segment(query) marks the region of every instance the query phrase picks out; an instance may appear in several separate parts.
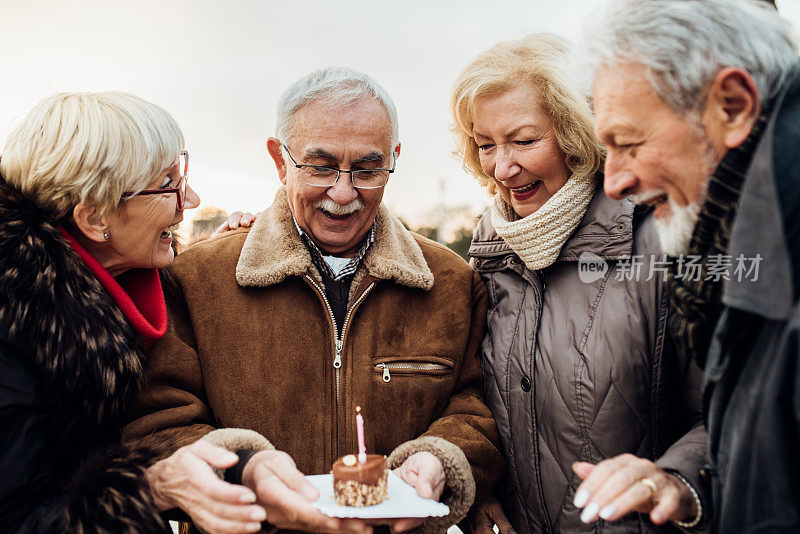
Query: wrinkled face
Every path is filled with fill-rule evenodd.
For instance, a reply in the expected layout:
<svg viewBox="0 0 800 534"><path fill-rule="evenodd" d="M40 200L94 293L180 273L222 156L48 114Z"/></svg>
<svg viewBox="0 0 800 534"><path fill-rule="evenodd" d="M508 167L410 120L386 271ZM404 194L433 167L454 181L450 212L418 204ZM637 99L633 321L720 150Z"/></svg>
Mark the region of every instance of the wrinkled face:
<svg viewBox="0 0 800 534"><path fill-rule="evenodd" d="M332 109L318 102L307 103L294 113L292 127L292 135L287 141L287 147L298 164L318 165L347 170L393 167L392 150L399 156L400 144L392 148L392 130L388 112L376 100L364 99L344 109ZM350 257L355 254L375 219L384 189L358 189L353 187L350 173L342 174L332 187L316 187L303 182L303 170L295 167L284 151L283 162L276 160L281 181L285 184L291 210L300 226L322 250L329 254L341 257Z"/></svg>
<svg viewBox="0 0 800 534"><path fill-rule="evenodd" d="M722 157L713 146L720 146L707 136L701 118L679 116L663 102L647 81L645 69L640 64L625 63L600 70L595 80L594 89L597 135L608 149L605 165L605 191L612 198L621 199L630 195L635 202L653 206L657 231L664 251L672 255L685 254L704 199L709 177Z"/></svg>
<svg viewBox="0 0 800 534"><path fill-rule="evenodd" d="M525 217L535 212L564 185L570 175L564 156L557 143L551 118L541 107L538 91L532 86L525 84L500 94L478 97L474 104L473 131L482 169L487 176L492 177L503 199L510 204L520 217Z"/></svg>
<svg viewBox="0 0 800 534"><path fill-rule="evenodd" d="M162 268L167 266L175 259L172 247L172 232L183 219L183 210L199 206L200 198L188 185L183 209L177 208L177 195L173 193L134 196L127 200L118 208L106 214L105 218L110 236L108 243L109 270L112 275L133 268ZM147 185L146 189L155 189L176 187L180 179L180 173L177 165L163 171Z"/></svg>

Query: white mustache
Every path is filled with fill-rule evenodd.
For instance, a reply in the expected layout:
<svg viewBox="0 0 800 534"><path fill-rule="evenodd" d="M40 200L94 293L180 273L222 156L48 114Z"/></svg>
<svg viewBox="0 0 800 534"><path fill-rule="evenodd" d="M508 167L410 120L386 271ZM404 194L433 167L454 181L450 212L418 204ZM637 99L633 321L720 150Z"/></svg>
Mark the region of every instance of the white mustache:
<svg viewBox="0 0 800 534"><path fill-rule="evenodd" d="M629 198L636 204L643 204L649 201L662 195L666 195L668 196L666 191L662 189L658 190L648 191L641 193L632 195L631 194Z"/></svg>
<svg viewBox="0 0 800 534"><path fill-rule="evenodd" d="M324 199L315 204L315 208L320 209L333 215L341 216L348 215L360 210L364 209L364 205L361 199L357 198L343 206L328 198Z"/></svg>

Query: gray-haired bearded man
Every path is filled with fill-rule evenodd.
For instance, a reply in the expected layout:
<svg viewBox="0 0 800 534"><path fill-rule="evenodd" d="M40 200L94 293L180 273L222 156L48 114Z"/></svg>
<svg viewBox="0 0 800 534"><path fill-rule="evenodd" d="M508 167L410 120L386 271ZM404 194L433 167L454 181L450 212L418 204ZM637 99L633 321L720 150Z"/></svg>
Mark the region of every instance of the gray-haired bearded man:
<svg viewBox="0 0 800 534"><path fill-rule="evenodd" d="M367 452L389 455L389 465L424 497L442 499L452 509L448 517L393 522L395 531L418 527L438 532L464 517L477 492L489 491L503 463L494 422L483 398L478 348L484 331L487 293L479 277L462 259L444 247L406 230L380 201L400 152L395 108L385 91L366 75L347 69L331 68L310 74L291 86L279 104L276 136L266 143L284 186L251 230L232 231L182 252L171 271L176 291L168 301L171 323L166 337L153 349L149 382L126 434L133 439L147 436L168 451L202 437L238 453L240 462L223 473L226 480L253 488L271 526L301 530L343 530L368 533L372 528L362 521L327 518L309 504L319 495L302 474L328 473L335 458L357 451L355 409L359 404L366 419ZM226 518L222 513L217 524L224 530Z"/></svg>
<svg viewBox="0 0 800 534"><path fill-rule="evenodd" d="M797 67L797 44L788 23L766 4L741 0L623 0L614 2L588 31L588 52L594 66L594 94L598 136L609 149L605 167L605 190L612 198L630 197L653 208L663 248L671 257L670 288L673 309L668 326L679 348L705 364L705 395L710 464L702 475L711 485L712 505L717 532L800 532L800 238L800 79ZM635 466L602 463L583 481L582 488L603 498L600 507L613 505L616 501L659 502L660 488L640 482ZM687 269L692 264L702 266L699 272Z"/></svg>

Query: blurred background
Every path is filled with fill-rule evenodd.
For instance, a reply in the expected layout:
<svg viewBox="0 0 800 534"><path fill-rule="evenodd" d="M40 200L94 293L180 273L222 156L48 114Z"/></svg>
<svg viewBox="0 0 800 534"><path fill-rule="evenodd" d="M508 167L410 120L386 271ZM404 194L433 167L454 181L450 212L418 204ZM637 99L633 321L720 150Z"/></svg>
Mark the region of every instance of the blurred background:
<svg viewBox="0 0 800 534"><path fill-rule="evenodd" d="M274 131L276 100L291 83L307 72L328 65L346 65L370 74L390 92L398 108L402 153L383 200L409 227L448 244L463 255L476 220L487 204L486 196L453 156L455 146L449 130L449 94L452 82L470 59L499 40L521 37L532 31L551 31L571 39L579 37L583 21L600 3L595 0L554 2L547 0L335 0L294 0L288 3L270 0L139 0L133 3L113 0L0 0L0 49L3 53L0 81L0 147L13 124L41 98L58 91L126 90L163 106L175 116L184 131L190 156L190 182L202 198L201 209L186 211L183 239L203 237L233 210L257 212L269 205L280 183L264 143ZM800 27L800 0L777 0L778 9Z"/></svg>

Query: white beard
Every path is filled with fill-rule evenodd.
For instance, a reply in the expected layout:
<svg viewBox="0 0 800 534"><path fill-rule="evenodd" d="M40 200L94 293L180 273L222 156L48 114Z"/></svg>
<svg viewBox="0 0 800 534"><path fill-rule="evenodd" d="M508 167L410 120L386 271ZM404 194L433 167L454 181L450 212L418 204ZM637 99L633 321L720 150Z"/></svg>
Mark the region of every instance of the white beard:
<svg viewBox="0 0 800 534"><path fill-rule="evenodd" d="M688 253L692 235L700 214L701 202L696 201L685 206L678 206L672 198L668 197L670 213L666 217L654 218L655 226L663 252L670 256L677 257Z"/></svg>
<svg viewBox="0 0 800 534"><path fill-rule="evenodd" d="M663 252L670 256L677 257L688 253L692 235L698 220L702 205L705 198L710 177L704 180L699 198L685 206L679 206L672 197L667 194L665 190L655 190L633 195L629 198L636 204L646 204L651 200L663 195L667 197L667 201L669 205L669 212L661 217L654 217L655 227L660 243Z"/></svg>

